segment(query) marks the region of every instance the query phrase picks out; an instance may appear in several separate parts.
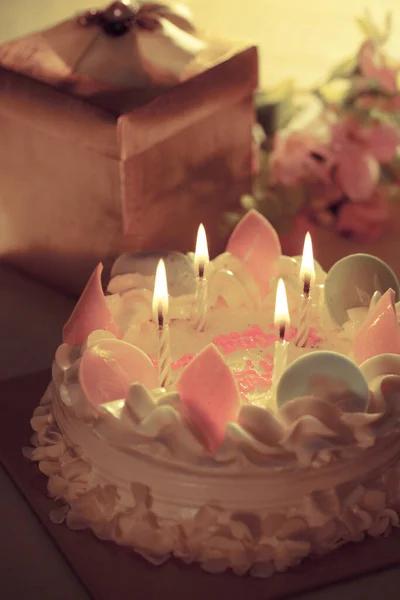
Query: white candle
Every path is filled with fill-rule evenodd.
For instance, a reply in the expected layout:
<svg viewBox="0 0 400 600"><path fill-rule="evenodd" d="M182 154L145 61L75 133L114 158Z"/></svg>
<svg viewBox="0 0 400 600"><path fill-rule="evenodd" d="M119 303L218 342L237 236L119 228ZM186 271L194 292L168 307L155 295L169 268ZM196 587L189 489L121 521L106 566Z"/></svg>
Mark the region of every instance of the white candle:
<svg viewBox="0 0 400 600"><path fill-rule="evenodd" d="M312 303L311 290L312 285L315 281L315 272L311 237L309 232L307 232L305 239L303 252L300 271L300 279L302 287L301 302L299 316L297 333L295 342L297 347L302 347L306 346L307 340L309 335L311 316Z"/></svg>
<svg viewBox="0 0 400 600"><path fill-rule="evenodd" d="M169 306L168 297L168 291L165 266L164 261L161 259L158 264L156 273L153 300L153 313L154 319L157 325L158 364L158 368L160 387L166 388L172 381L171 373L170 335L168 321L168 310Z"/></svg>
<svg viewBox="0 0 400 600"><path fill-rule="evenodd" d="M279 331L279 340L275 342L274 360L272 378L272 409L276 412L277 408L276 401L276 388L286 368L287 363L289 343L285 339L286 328L290 325L290 318L285 285L283 279L279 279L277 288L275 308L274 324L276 325Z"/></svg>
<svg viewBox="0 0 400 600"><path fill-rule="evenodd" d="M208 282L206 276L206 267L209 262L209 257L208 248L205 230L203 224L200 224L197 236L194 263L196 274L196 309L195 326L198 331L204 331L206 324L207 313L208 307Z"/></svg>

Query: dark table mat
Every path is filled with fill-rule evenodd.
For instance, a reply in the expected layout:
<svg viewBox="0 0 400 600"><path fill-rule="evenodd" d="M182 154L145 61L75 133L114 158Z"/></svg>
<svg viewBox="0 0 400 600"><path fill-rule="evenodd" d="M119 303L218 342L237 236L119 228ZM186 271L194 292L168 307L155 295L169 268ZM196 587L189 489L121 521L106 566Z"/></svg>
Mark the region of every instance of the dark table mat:
<svg viewBox="0 0 400 600"><path fill-rule="evenodd" d="M227 598L237 600L250 597L254 600L275 600L400 564L400 530L395 531L387 538L369 539L359 544L349 544L323 558L305 561L301 566L283 574L277 574L267 580L258 580L248 577L238 577L232 574L212 575L203 572L196 566L187 566L172 559L160 567L154 567L139 556L115 544L97 540L90 532L72 532L64 525L54 525L47 516L55 504L45 493L46 479L38 470L37 466L22 456L21 448L28 445L32 433L29 422L34 408L38 403L50 379L50 372L44 372L0 383L0 459L5 468L20 490L85 587L95 600L155 600L159 598L173 598L177 600L207 600Z"/></svg>

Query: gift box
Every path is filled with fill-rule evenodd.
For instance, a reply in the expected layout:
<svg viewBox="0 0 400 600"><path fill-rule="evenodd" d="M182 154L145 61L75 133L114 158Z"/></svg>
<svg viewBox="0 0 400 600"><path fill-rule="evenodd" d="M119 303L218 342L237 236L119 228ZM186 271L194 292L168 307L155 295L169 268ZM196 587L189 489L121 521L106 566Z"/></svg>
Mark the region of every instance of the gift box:
<svg viewBox="0 0 400 600"><path fill-rule="evenodd" d="M3 257L42 278L75 292L81 288L96 262L113 258L122 251L193 250L198 225L202 221L206 227L211 253L219 251L225 242L221 234L225 213L236 209L241 195L251 191L253 100L258 78L257 49L246 43L228 41L207 33L197 31L187 10L179 5L138 4L132 5L116 2L102 10L89 11L44 31L0 46L0 202L2 218L0 249Z"/></svg>

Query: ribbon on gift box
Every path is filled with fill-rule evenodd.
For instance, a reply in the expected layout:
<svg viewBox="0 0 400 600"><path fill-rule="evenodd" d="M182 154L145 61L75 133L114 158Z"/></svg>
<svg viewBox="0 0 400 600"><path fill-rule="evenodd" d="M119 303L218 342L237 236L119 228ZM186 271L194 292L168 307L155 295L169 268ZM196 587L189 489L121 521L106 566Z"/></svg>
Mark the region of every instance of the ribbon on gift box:
<svg viewBox="0 0 400 600"><path fill-rule="evenodd" d="M142 2L131 5L115 1L105 10L93 10L48 29L21 39L8 42L0 46L0 67L20 73L59 88L73 95L91 98L96 103L117 112L124 112L158 95L161 89L177 84L222 61L233 48L222 41L205 39L196 31L189 9L178 3L166 4L152 4Z"/></svg>
<svg viewBox="0 0 400 600"><path fill-rule="evenodd" d="M120 1L111 3L106 9L92 9L84 13L78 17L78 23L84 26L98 25L102 27L105 33L114 36L124 35L134 27L139 27L151 31L158 29L162 27L161 18L166 18L182 29L188 32L194 32L195 28L192 22L190 11L182 4L175 3L172 8L165 4L145 3Z"/></svg>

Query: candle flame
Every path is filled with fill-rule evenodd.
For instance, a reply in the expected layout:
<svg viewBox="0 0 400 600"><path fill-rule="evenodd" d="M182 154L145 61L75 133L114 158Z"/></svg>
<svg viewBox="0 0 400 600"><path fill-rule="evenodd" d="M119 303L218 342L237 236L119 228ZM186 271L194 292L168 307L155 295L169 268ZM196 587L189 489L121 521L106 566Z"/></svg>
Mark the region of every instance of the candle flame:
<svg viewBox="0 0 400 600"><path fill-rule="evenodd" d="M152 308L153 310L154 319L161 327L167 319L169 305L167 280L164 260L160 258L156 272Z"/></svg>
<svg viewBox="0 0 400 600"><path fill-rule="evenodd" d="M204 277L204 273L205 267L209 262L209 256L208 247L205 229L203 224L200 224L197 235L194 262L196 272L200 277Z"/></svg>
<svg viewBox="0 0 400 600"><path fill-rule="evenodd" d="M288 327L290 324L290 316L288 306L286 290L284 282L281 277L278 282L275 307L274 323L278 328L283 326Z"/></svg>
<svg viewBox="0 0 400 600"><path fill-rule="evenodd" d="M312 284L315 280L315 271L313 255L313 250L312 245L311 236L308 231L305 237L302 259L300 270L300 279L302 284L307 280Z"/></svg>

